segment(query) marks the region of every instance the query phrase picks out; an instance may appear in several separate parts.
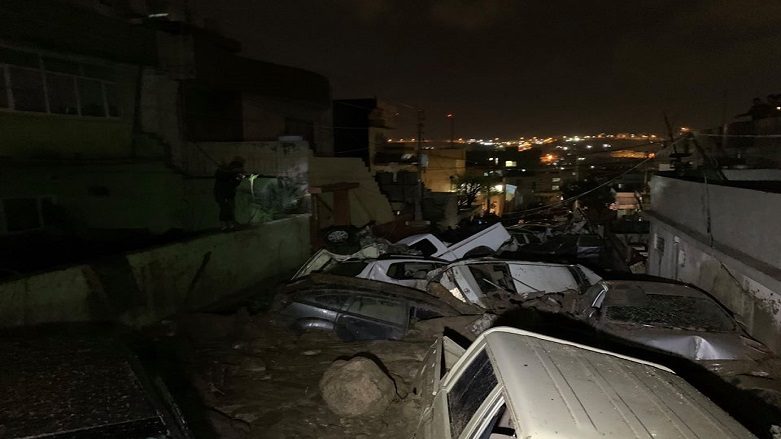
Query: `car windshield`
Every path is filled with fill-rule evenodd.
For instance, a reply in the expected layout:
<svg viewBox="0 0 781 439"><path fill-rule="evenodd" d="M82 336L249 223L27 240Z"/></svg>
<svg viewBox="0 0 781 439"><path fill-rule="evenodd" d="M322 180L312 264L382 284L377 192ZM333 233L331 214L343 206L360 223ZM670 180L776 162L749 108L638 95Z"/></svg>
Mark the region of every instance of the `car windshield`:
<svg viewBox="0 0 781 439"><path fill-rule="evenodd" d="M647 294L644 303L635 305L611 305L606 308L606 317L609 321L647 326L704 332L724 332L734 330L734 322L718 305L708 298L669 295Z"/></svg>

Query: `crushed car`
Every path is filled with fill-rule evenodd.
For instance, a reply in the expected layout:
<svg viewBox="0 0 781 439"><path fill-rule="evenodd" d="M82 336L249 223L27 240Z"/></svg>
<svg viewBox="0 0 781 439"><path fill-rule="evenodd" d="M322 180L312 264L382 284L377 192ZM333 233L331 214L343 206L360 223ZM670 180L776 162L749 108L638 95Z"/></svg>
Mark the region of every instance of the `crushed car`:
<svg viewBox="0 0 781 439"><path fill-rule="evenodd" d="M420 251L425 256L451 261L478 254L484 255L493 254L508 246L508 251L514 251L517 245L511 236L501 223L496 223L451 243L442 240L433 234L420 234L409 236L396 242L397 245L405 245L412 249Z"/></svg>
<svg viewBox="0 0 781 439"><path fill-rule="evenodd" d="M318 273L314 273L308 277L287 284L278 294L271 309L277 316L278 323L298 331L313 330L331 331L344 341L385 339L400 340L416 322L436 318L474 314L478 317L483 312L479 309L451 304L418 290L371 280Z"/></svg>
<svg viewBox="0 0 781 439"><path fill-rule="evenodd" d="M673 353L702 363L707 367L709 361L738 360L758 361L772 356L772 352L764 345L750 337L731 313L707 293L686 285L664 282L612 280L597 283L578 299L574 312L575 317L602 331L661 351Z"/></svg>
<svg viewBox="0 0 781 439"><path fill-rule="evenodd" d="M576 295L584 292L590 287L601 280L600 276L582 265L521 261L510 261L491 258L466 259L452 263L429 274L429 281L437 283L459 300L479 306L486 309L496 309L551 295Z"/></svg>
<svg viewBox="0 0 781 439"><path fill-rule="evenodd" d="M427 274L431 271L447 265L447 261L410 255L394 255L386 254L375 257L365 258L351 258L343 260L332 258L324 264L321 258L313 258L311 266L306 265L296 273L293 279L299 279L315 271L336 275L361 278L394 284L426 291L427 279ZM319 266L318 270L312 269Z"/></svg>
<svg viewBox="0 0 781 439"><path fill-rule="evenodd" d="M423 439L446 438L490 438L494 439L527 438L691 438L754 438L751 432L683 379L664 366L522 330L500 327L487 330L466 349L446 337L441 337L432 347L419 374L416 389L423 409L415 437Z"/></svg>

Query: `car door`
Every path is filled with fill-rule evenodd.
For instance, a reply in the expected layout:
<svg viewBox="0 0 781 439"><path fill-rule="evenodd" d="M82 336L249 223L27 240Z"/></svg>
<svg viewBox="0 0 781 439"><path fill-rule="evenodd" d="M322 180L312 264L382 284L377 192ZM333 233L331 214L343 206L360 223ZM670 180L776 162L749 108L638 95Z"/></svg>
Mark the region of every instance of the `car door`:
<svg viewBox="0 0 781 439"><path fill-rule="evenodd" d="M409 322L409 307L406 301L395 298L360 294L354 296L347 308L338 319L336 327L336 332L339 337L345 340L371 340L400 339L405 335Z"/></svg>

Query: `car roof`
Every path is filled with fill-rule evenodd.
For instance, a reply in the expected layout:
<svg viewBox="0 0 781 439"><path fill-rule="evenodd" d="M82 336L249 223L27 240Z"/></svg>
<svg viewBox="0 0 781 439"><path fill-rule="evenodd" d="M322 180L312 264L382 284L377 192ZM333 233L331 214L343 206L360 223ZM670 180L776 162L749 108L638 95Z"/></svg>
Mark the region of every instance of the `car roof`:
<svg viewBox="0 0 781 439"><path fill-rule="evenodd" d="M722 437L753 438L751 433L688 383L663 366L610 352L513 328L500 327L484 332L475 343L483 340L498 379L505 389L505 398L525 437L632 438L663 437L667 438Z"/></svg>
<svg viewBox="0 0 781 439"><path fill-rule="evenodd" d="M396 297L415 302L438 307L450 311L453 316L462 315L456 309L436 297L415 289L402 286L373 280L320 273L313 273L302 279L291 283L283 288L283 292L298 294L303 294L310 292L345 291L358 294L369 294L388 297Z"/></svg>
<svg viewBox="0 0 781 439"><path fill-rule="evenodd" d="M531 261L503 259L492 257L485 257L479 258L464 259L450 263L447 268L454 266L475 264L496 263L504 263L513 265L527 265L544 266L567 267L575 266L575 264L549 263L550 262Z"/></svg>

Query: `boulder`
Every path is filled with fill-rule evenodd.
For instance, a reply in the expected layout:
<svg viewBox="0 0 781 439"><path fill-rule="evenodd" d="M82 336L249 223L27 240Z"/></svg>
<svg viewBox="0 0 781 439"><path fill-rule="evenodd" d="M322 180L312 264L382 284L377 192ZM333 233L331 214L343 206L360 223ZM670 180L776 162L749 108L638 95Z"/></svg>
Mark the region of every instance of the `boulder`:
<svg viewBox="0 0 781 439"><path fill-rule="evenodd" d="M375 362L368 358L362 357L355 357L349 360L340 360L333 363L324 373L319 384L321 394L327 405L333 412L342 417L350 417L369 416L381 414L395 397L395 387L394 383Z"/></svg>

